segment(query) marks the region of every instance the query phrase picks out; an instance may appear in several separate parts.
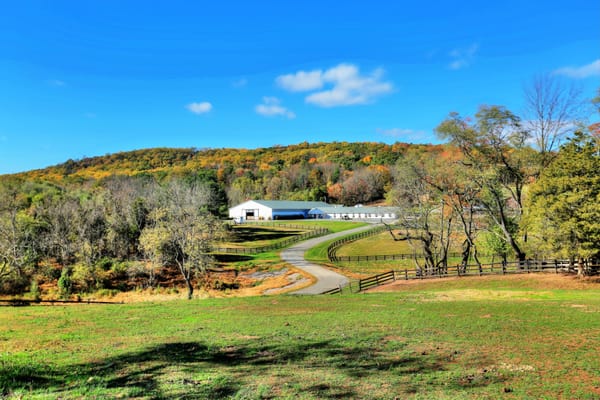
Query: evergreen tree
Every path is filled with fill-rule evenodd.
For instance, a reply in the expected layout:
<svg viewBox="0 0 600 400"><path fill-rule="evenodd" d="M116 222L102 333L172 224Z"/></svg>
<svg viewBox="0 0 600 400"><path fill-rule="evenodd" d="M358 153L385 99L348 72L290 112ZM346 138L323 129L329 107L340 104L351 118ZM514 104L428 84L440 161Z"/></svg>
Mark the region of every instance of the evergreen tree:
<svg viewBox="0 0 600 400"><path fill-rule="evenodd" d="M600 147L591 135L578 131L574 137L561 147L556 159L543 173L531 189L530 212L527 219L530 235L534 237L542 249L557 257L567 257L573 261L577 260L580 267L580 273L585 272L581 269L583 259L600 256L600 173Z"/></svg>

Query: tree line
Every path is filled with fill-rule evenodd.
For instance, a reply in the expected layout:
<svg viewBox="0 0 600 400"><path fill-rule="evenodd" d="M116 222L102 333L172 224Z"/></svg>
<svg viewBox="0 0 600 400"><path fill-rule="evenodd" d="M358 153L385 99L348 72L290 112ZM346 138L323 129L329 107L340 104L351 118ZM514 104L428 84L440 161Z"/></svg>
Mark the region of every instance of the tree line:
<svg viewBox="0 0 600 400"><path fill-rule="evenodd" d="M565 258L578 265L580 273L584 273L583 260L600 256L600 157L600 130L598 124L586 126L584 117L586 106L576 88L562 85L551 77L542 77L535 80L526 93L527 106L526 120L502 106L481 106L473 118L452 113L436 127L436 133L457 151L444 151L434 155L413 153L398 161L392 188L387 194L388 200L401 208L399 226L403 233L393 239L409 241L414 251L425 254L424 262L415 257L418 268L425 273L437 274L447 269L449 248L453 242L462 241L462 266L466 266L472 258L479 266L478 248L483 244L505 260L511 255L523 263L530 254ZM600 91L591 104L598 110L600 102Z"/></svg>
<svg viewBox="0 0 600 400"><path fill-rule="evenodd" d="M600 158L598 125L586 127L580 93L547 77L538 78L525 93L529 112L520 117L503 106L482 105L472 118L451 112L435 129L446 145L422 145L366 143L319 143L251 150L152 149L69 162L48 169L0 177L0 291L7 293L35 292L43 284L56 281L61 295L107 288L128 289L127 281L151 287L164 267L176 268L191 298L196 277L212 265L211 244L228 234L222 220L229 206L250 199L326 200L347 205L383 200L400 208L398 225L402 233L394 239L408 241L416 253L425 254L424 261L414 258L422 272L438 273L448 267L449 251L458 241L462 250L462 266L473 260L479 264L478 251L483 243L497 255L525 260L531 253L566 258L576 261L600 255ZM600 95L591 103L598 108Z"/></svg>
<svg viewBox="0 0 600 400"><path fill-rule="evenodd" d="M213 186L200 175L161 183L152 178L117 176L104 181L102 185L68 190L52 184L23 181L18 179L4 181L0 188L0 284L4 293L19 293L34 285L57 280L60 295L67 296L74 292L86 292L104 288L127 289L126 282L132 278L151 286L162 266L176 266L191 298L194 289L193 282L195 275L204 272L212 263L209 246L227 233L218 212L220 199Z"/></svg>

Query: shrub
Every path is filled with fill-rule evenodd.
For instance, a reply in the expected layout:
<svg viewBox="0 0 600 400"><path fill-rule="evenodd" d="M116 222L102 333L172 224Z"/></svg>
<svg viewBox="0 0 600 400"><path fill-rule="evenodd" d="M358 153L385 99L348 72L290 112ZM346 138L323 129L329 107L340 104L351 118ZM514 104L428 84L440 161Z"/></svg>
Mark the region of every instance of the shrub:
<svg viewBox="0 0 600 400"><path fill-rule="evenodd" d="M37 280L32 280L29 291L30 296L34 301L39 302L41 299L41 294Z"/></svg>
<svg viewBox="0 0 600 400"><path fill-rule="evenodd" d="M63 298L68 298L71 293L72 288L71 271L70 267L64 267L62 270L61 275L57 283L59 291L59 295Z"/></svg>

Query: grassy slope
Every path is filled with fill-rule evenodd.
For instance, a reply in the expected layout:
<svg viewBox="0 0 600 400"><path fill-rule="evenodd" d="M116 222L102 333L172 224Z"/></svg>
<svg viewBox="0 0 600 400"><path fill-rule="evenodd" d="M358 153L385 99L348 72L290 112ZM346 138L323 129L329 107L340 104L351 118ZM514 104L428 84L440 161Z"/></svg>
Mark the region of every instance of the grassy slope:
<svg viewBox="0 0 600 400"><path fill-rule="evenodd" d="M588 290L539 290L533 283L510 290L509 285L488 284L485 290L476 289L472 280L454 280L451 285L442 281L439 286L392 293L322 297L265 297L180 301L107 306L0 308L0 392L11 398L79 398L83 397L194 398L395 398L431 398L452 399L475 398L566 398L591 399L599 397L600 362L596 354L600 343L600 290L594 285Z"/></svg>

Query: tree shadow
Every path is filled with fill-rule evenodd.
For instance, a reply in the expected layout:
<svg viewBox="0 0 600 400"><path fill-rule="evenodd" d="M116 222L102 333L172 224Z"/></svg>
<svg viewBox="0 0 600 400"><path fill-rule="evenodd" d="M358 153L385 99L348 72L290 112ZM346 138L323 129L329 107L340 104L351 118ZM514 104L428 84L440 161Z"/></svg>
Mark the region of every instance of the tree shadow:
<svg viewBox="0 0 600 400"><path fill-rule="evenodd" d="M249 261L253 259L253 257L251 256L246 255L232 254L218 253L213 255L213 256L217 262L226 263L232 262Z"/></svg>
<svg viewBox="0 0 600 400"><path fill-rule="evenodd" d="M277 367L292 364L299 369L338 371L347 376L350 382L386 371L393 370L396 375L425 373L443 370L448 360L441 356L410 356L402 357L364 347L349 347L335 340L307 341L301 340L267 344L253 340L242 344L223 347L208 346L200 342L177 342L154 345L140 351L127 353L89 363L66 366L58 369L42 365L12 368L4 364L0 366L0 396L5 396L16 390L43 390L47 392L61 391L87 385L91 382L100 382L104 390L128 393L143 393L144 398L159 399L172 397L174 389L178 398L199 398L214 399L232 397L251 382L253 377L272 374ZM303 382L299 375L297 384L317 398L348 398L360 396L350 385L336 385L329 382ZM219 371L221 379L197 379L198 374L203 371ZM179 373L172 375L174 367ZM170 387L170 392L165 392L165 387Z"/></svg>
<svg viewBox="0 0 600 400"><path fill-rule="evenodd" d="M257 227L238 227L234 229L232 237L229 241L236 243L269 240L274 240L291 237L304 233L304 231L296 230L289 230L283 231Z"/></svg>

